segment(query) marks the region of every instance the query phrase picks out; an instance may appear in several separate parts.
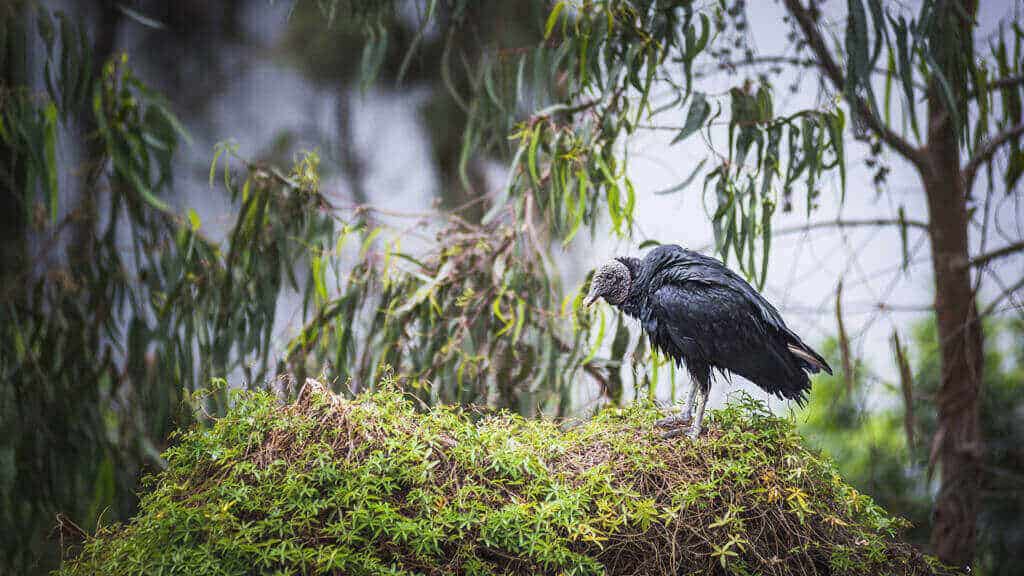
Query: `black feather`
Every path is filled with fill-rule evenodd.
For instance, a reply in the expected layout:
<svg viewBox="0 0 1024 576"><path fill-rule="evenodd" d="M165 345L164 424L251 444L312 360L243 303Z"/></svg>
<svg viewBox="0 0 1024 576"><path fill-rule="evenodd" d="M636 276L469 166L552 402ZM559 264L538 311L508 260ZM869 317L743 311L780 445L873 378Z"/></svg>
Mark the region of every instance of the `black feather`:
<svg viewBox="0 0 1024 576"><path fill-rule="evenodd" d="M717 260L673 245L662 245L651 251L642 261L634 258L619 258L629 268L632 278L630 294L620 307L627 314L638 319L653 345L684 366L706 394L710 387L712 370L726 371L743 376L761 388L781 398L794 400L803 405L811 385L807 372L832 371L825 360L787 327L778 311L748 283Z"/></svg>

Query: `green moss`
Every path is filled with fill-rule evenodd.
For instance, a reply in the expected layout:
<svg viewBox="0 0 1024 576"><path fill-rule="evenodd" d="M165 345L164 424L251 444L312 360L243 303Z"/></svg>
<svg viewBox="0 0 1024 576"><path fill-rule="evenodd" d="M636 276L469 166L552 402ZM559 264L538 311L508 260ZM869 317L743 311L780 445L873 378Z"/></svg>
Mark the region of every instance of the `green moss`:
<svg viewBox="0 0 1024 576"><path fill-rule="evenodd" d="M789 574L933 574L933 563L896 539L902 524L842 481L829 461L803 448L791 422L772 416L749 398L712 413L712 425L700 441L662 440L651 424L661 415L649 405L609 411L565 431L553 423L502 414L474 422L455 407L420 413L398 392L389 388L347 402L312 384L294 405L281 406L267 394L248 394L212 428L184 432L166 453L167 469L150 480L137 517L130 524L103 529L59 574L227 574L674 574L678 573Z"/></svg>

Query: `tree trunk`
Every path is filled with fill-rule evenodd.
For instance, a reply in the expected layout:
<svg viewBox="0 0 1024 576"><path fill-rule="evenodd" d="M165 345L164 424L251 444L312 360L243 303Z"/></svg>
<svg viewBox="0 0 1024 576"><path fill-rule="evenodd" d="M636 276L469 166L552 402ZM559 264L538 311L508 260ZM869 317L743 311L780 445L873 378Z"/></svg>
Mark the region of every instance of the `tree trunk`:
<svg viewBox="0 0 1024 576"><path fill-rule="evenodd" d="M979 423L979 396L982 377L982 334L968 269L958 264L966 261L969 256L967 238L968 216L957 161L956 146L938 146L935 140L928 148L933 172L923 178L928 198L933 269L935 278L935 310L941 353L941 385L937 399L938 419L933 451L940 468L941 488L936 500L931 544L934 552L944 562L961 566L969 563L974 554L982 453Z"/></svg>
<svg viewBox="0 0 1024 576"><path fill-rule="evenodd" d="M940 472L940 488L935 505L931 545L934 553L944 562L958 566L968 565L974 557L983 447L979 427L979 402L983 365L983 339L972 287L970 269L961 264L969 260L967 194L960 167L960 149L957 130L940 94L935 78L928 91L928 142L924 150L929 160L921 174L929 206L932 262L935 279L935 311L941 355L941 379L937 402L938 418L932 453ZM945 75L958 90L966 86L963 62L969 55L972 42L969 24L961 15L973 13L976 2L940 1L936 3L937 24L933 41L941 41L946 47L936 60Z"/></svg>

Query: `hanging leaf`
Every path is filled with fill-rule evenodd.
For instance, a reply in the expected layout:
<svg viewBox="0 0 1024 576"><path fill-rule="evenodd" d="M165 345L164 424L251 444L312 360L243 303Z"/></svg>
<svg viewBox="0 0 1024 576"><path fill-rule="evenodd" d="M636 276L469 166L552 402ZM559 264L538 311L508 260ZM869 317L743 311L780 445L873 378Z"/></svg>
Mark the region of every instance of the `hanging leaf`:
<svg viewBox="0 0 1024 576"><path fill-rule="evenodd" d="M838 343L840 351L843 370L843 376L846 383L847 394L852 396L855 380L854 367L848 334L845 328L842 309L842 279L840 279L837 285L836 291L835 304L838 338Z"/></svg>
<svg viewBox="0 0 1024 576"><path fill-rule="evenodd" d="M50 213L51 224L56 224L57 220L59 185L58 181L56 151L57 111L55 104L51 103L45 108L44 141L44 148L47 194Z"/></svg>
<svg viewBox="0 0 1024 576"><path fill-rule="evenodd" d="M156 30L161 30L165 28L163 23L153 18L147 16L136 10L124 5L125 4L118 3L116 5L117 9L132 20L146 27Z"/></svg>
<svg viewBox="0 0 1024 576"><path fill-rule="evenodd" d="M557 24L559 15L565 6L565 0L557 2L553 8L546 21L544 35L545 40L549 39L556 24Z"/></svg>
<svg viewBox="0 0 1024 576"><path fill-rule="evenodd" d="M916 100L913 83L914 75L908 25L905 19L901 15L898 20L890 19L896 39L897 67L904 93L905 102L912 129L916 137L920 139L916 110Z"/></svg>
<svg viewBox="0 0 1024 576"><path fill-rule="evenodd" d="M868 48L869 36L866 14L861 0L848 0L848 7L847 26L845 40L846 45L847 67L846 85L844 89L848 100L853 101L863 95L872 113L877 111L871 83L872 63Z"/></svg>
<svg viewBox="0 0 1024 576"><path fill-rule="evenodd" d="M899 373L900 383L904 405L904 425L908 448L916 447L915 436L916 423L914 406L912 370L905 351L900 341L898 332L894 329L891 336L891 342Z"/></svg>
<svg viewBox="0 0 1024 576"><path fill-rule="evenodd" d="M688 137L701 128L707 120L711 113L711 109L703 93L696 92L691 103L685 122L681 130L673 139L670 144L674 144Z"/></svg>
<svg viewBox="0 0 1024 576"><path fill-rule="evenodd" d="M905 273L909 268L910 257L909 256L908 229L905 210L901 204L898 211L898 218L901 242L901 255L902 253L901 264L902 269Z"/></svg>
<svg viewBox="0 0 1024 576"><path fill-rule="evenodd" d="M666 195L681 191L687 188L693 181L707 162L707 158L702 158L687 177L681 182L673 187L653 192L656 195Z"/></svg>
<svg viewBox="0 0 1024 576"><path fill-rule="evenodd" d="M841 185L840 194L840 205L844 204L846 191L846 172L844 146L843 134L845 123L845 115L841 108L837 108L834 114L826 114L825 120L830 136L830 143L836 155L835 162L839 169Z"/></svg>

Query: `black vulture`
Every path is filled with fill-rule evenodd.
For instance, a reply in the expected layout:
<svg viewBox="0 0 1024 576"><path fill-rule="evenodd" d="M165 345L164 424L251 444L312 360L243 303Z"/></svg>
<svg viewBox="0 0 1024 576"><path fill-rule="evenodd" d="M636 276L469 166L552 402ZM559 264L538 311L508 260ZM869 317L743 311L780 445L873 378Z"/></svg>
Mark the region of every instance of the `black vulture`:
<svg viewBox="0 0 1024 576"><path fill-rule="evenodd" d="M804 404L811 385L807 372L832 371L826 361L787 327L778 311L748 283L718 260L674 245L662 245L649 252L644 259L619 257L602 266L594 276L584 305L589 306L600 297L639 321L652 345L679 363L684 364L693 381L681 413L657 423L664 428L692 422L688 435L694 439L700 434L704 410L712 380L712 370L741 375L769 393ZM692 415L694 396L699 392L696 413Z"/></svg>

